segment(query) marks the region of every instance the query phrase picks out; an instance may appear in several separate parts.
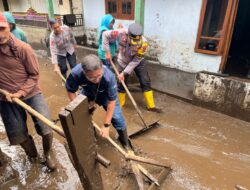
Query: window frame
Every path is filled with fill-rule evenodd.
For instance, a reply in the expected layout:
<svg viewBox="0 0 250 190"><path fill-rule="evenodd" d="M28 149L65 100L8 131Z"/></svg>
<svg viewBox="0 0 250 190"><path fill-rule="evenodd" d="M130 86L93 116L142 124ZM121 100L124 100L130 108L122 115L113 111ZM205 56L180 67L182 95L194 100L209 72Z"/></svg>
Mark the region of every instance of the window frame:
<svg viewBox="0 0 250 190"><path fill-rule="evenodd" d="M213 55L222 55L224 50L225 46L226 35L228 31L228 28L230 16L231 10L232 12L233 2L235 0L228 0L228 4L226 10L225 17L223 22L223 26L221 32L221 36L219 37L209 37L203 36L201 35L203 27L206 11L207 6L207 2L210 0L203 0L202 3L202 5L200 15L199 25L196 39L195 50L196 53L201 53ZM218 40L219 42L218 46L217 51L207 50L201 49L199 48L200 40L203 39L207 39L214 40Z"/></svg>
<svg viewBox="0 0 250 190"><path fill-rule="evenodd" d="M131 14L125 14L127 15L122 14L122 0L105 0L105 13L108 14L109 14L108 9L108 2L113 1L111 2L116 2L117 6L117 13L110 13L115 19L128 20L134 20L135 18L135 0L131 0Z"/></svg>

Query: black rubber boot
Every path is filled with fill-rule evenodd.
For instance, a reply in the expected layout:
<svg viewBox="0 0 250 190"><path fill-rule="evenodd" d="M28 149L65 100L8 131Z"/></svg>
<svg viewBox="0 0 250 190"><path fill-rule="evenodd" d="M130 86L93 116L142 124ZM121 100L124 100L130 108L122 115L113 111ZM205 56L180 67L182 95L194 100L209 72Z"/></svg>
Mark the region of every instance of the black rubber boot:
<svg viewBox="0 0 250 190"><path fill-rule="evenodd" d="M118 134L119 134L118 139L120 143L121 143L124 148L128 150L130 148L132 148L132 146L129 139L127 132L127 131L126 127L124 130L117 130Z"/></svg>
<svg viewBox="0 0 250 190"><path fill-rule="evenodd" d="M56 169L56 160L55 162L53 154L52 149L53 133L50 133L42 137L43 147L47 167L52 171Z"/></svg>
<svg viewBox="0 0 250 190"><path fill-rule="evenodd" d="M30 161L33 163L37 160L37 156L38 156L37 150L33 139L32 136L29 135L28 139L24 142L20 144L21 146L24 150Z"/></svg>

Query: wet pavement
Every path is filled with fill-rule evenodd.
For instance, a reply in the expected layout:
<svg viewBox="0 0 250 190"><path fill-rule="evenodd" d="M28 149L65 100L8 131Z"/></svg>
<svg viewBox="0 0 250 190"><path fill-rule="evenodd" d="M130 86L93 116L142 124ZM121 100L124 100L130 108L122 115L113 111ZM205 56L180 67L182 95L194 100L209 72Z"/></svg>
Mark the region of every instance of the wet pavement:
<svg viewBox="0 0 250 190"><path fill-rule="evenodd" d="M133 94L142 112L145 119L148 124L160 118L160 126L144 134L133 140L133 143L140 155L147 157L156 159L162 162L170 163L173 171L163 183L161 189L167 190L178 189L235 189L236 184L237 185L250 189L250 123L246 122L215 112L198 107L191 104L160 93L155 93L156 100L156 104L164 110L164 114L157 114L146 111L143 95L140 91L134 91ZM23 151L17 146L10 147L2 126L0 124L0 147L4 153L8 155L12 160L10 166L15 172L16 178L0 185L0 189L82 189L76 172L71 164L63 145L63 139L57 135L53 145L56 151L56 158L59 163L59 167L57 171L52 173L48 173L45 166L38 164L32 164L27 160ZM102 154L112 161L109 169L101 167L101 172L105 189L137 189L135 180L128 166L120 154L103 139L98 139L99 149ZM51 111L52 119L58 118L58 112L69 103L66 92L59 77L53 71L48 59L43 58L39 58L41 76L40 81L41 86ZM131 133L141 128L142 124L133 107L128 98L126 104L123 110L128 126L128 132ZM31 133L35 136L35 140L42 158L41 138L34 132L31 121L29 121ZM101 125L104 112L100 107L94 114L94 121ZM144 165L153 175L157 176L161 168ZM111 135L112 139L116 137L115 131L112 128Z"/></svg>

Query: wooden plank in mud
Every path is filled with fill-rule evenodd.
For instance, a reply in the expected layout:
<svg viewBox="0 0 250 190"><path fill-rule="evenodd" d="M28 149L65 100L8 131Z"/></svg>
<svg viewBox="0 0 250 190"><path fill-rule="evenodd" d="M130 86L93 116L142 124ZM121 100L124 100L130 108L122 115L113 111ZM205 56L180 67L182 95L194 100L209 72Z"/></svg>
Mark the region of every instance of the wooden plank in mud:
<svg viewBox="0 0 250 190"><path fill-rule="evenodd" d="M94 129L91 122L91 117L88 112L88 101L86 96L78 95L76 99L69 104L64 110L59 113L59 117L66 137L75 167L79 175L82 184L85 189L92 190L102 190L103 188L102 180L98 164L96 162L97 153L97 149L96 140L94 134Z"/></svg>
<svg viewBox="0 0 250 190"><path fill-rule="evenodd" d="M170 173L172 170L171 168L167 167L165 168L163 168L160 173L157 177L157 179L160 185L162 185L162 184L167 177ZM148 190L152 190L163 189L160 187L156 186L155 182L154 184L153 182L148 189Z"/></svg>

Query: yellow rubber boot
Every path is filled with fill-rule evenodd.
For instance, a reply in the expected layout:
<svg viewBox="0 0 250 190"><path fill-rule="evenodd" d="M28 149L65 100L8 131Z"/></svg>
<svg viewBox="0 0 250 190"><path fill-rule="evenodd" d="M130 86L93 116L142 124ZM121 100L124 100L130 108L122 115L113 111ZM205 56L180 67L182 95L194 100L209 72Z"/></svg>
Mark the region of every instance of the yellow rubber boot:
<svg viewBox="0 0 250 190"><path fill-rule="evenodd" d="M120 103L120 107L123 107L125 105L126 97L126 93L120 93L119 91L118 95L119 103Z"/></svg>
<svg viewBox="0 0 250 190"><path fill-rule="evenodd" d="M144 96L146 101L147 107L149 109L155 108L154 98L153 95L153 91L146 91L148 92L144 92Z"/></svg>

